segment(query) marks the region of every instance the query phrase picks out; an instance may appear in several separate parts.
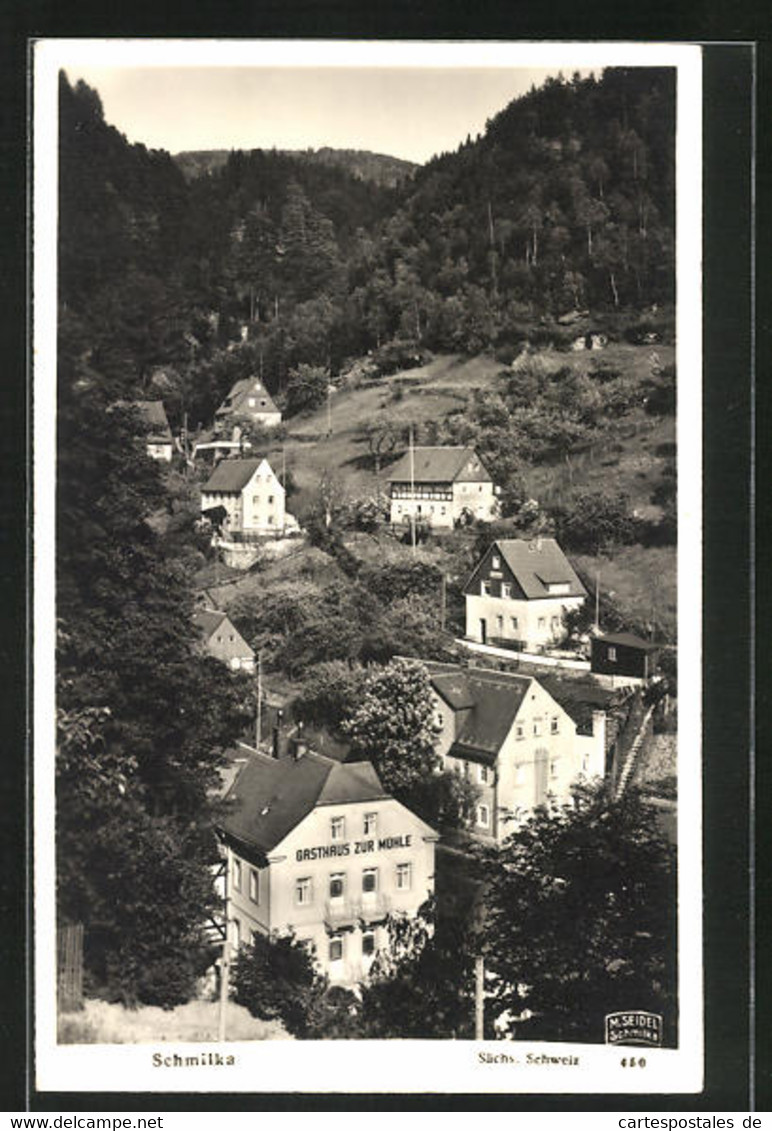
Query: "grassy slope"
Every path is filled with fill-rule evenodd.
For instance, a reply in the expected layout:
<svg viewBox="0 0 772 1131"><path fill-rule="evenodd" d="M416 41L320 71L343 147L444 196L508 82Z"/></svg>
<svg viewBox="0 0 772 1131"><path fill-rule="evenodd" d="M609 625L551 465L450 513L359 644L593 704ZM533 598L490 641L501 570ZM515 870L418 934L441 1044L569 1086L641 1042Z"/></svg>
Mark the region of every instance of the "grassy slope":
<svg viewBox="0 0 772 1131"><path fill-rule="evenodd" d="M390 377L367 381L358 387L344 387L333 394L331 407L332 435L327 437L327 406L288 420L289 434L285 446L287 469L292 471L303 501L315 490L325 471L340 476L349 495L375 494L378 486L374 472L358 467L358 461L369 454L364 432L368 424L377 420L419 423L440 418L464 405L466 390L493 386L502 367L494 358L481 357L460 359L454 356L442 356L423 366ZM268 449L268 456L274 467L280 466L280 445Z"/></svg>
<svg viewBox="0 0 772 1131"><path fill-rule="evenodd" d="M291 470L300 492L290 499L289 510L300 510L313 495L325 470L338 478L346 495L373 495L377 489L375 473L356 464L369 452L362 432L369 422L381 418L418 423L439 418L463 405L467 390L494 387L503 366L493 358L441 356L425 366L352 387L344 387L332 396L332 435L327 437L327 406L290 420L285 449L287 470ZM647 416L640 408L620 420L617 438L571 457L570 461L534 467L526 477L530 495L546 503L572 488L609 487L626 492L642 517L651 515L650 494L660 478L665 461L662 446L675 442L674 419ZM599 563L602 589L612 592L618 604L637 620L649 620L653 606L656 621L668 638L674 638L676 596L675 549L634 546L619 550L612 559L577 558L577 564L593 578ZM229 574L236 580L217 593L225 606L243 592L258 595L275 580L310 572L318 579L339 575L338 567L319 550L306 550L283 564L277 563L255 575ZM643 381L651 371L653 348L614 343L601 353L559 353L543 350L542 357L557 368L566 364L585 371L601 361ZM375 540L361 537L356 553L381 560L405 554L406 550L386 536ZM661 365L673 363L673 347L657 346L656 351ZM281 465L280 444L266 452L277 472ZM422 551L432 561L444 557L440 544ZM387 474L382 472L382 487L386 486Z"/></svg>

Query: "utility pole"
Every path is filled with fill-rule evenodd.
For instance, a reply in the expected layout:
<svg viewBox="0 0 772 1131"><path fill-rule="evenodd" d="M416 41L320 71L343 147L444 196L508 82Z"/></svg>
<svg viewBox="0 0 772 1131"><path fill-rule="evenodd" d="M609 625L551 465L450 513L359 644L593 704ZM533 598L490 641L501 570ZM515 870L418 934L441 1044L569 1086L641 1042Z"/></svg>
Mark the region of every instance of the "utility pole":
<svg viewBox="0 0 772 1131"><path fill-rule="evenodd" d="M262 650L258 650L257 697L256 728L256 750L260 751L261 743L262 719Z"/></svg>
<svg viewBox="0 0 772 1131"><path fill-rule="evenodd" d="M231 865L230 847L226 843L225 850L224 893L224 931L220 978L218 1041L222 1043L226 1038L226 1014L229 991L229 962L230 958L229 949L229 889Z"/></svg>
<svg viewBox="0 0 772 1131"><path fill-rule="evenodd" d="M595 625L596 633L599 633L599 585L600 571L599 567L596 571L595 601Z"/></svg>
<svg viewBox="0 0 772 1131"><path fill-rule="evenodd" d="M409 429L410 476L411 490L411 497L413 508L411 512L411 531L412 551L415 555L416 547L416 517L414 459L413 434L412 424Z"/></svg>
<svg viewBox="0 0 772 1131"><path fill-rule="evenodd" d="M332 435L331 416L331 404L332 386L328 380L327 389L327 433L328 437Z"/></svg>
<svg viewBox="0 0 772 1131"><path fill-rule="evenodd" d="M446 618L446 576L443 571L441 578L441 631L445 632Z"/></svg>
<svg viewBox="0 0 772 1131"><path fill-rule="evenodd" d="M475 1039L479 1041L484 1040L484 959L482 955L475 956Z"/></svg>

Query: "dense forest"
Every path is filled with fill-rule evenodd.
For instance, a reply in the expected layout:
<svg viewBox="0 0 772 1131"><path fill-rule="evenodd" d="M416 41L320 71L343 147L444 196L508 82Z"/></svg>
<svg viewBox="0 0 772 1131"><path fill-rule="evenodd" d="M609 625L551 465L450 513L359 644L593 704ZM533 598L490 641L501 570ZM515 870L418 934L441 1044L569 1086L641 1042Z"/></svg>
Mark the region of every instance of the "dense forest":
<svg viewBox="0 0 772 1131"><path fill-rule="evenodd" d="M369 353L394 366L425 351L514 356L524 342L562 344L573 331L561 325L585 312L599 325L623 327L661 318L674 299L674 76L668 69L611 70L594 79L553 80L503 109L479 136L388 186L308 154L235 152L205 176L188 178L169 154L130 143L105 121L98 92L60 76L57 557L58 897L61 921L85 922L88 989L105 994L166 1005L185 1000L213 955L201 927L213 905L209 868L215 861L209 797L224 752L255 713L251 683L200 654L192 621L192 567L203 561L189 482L167 478L145 455L139 418L123 401L163 398L172 423L208 421L234 380L257 371L288 414L304 406L303 383L333 378L351 361ZM266 647L268 664L297 677L327 662L385 662L396 653L445 656L435 608L446 593L441 569L380 562L368 572L312 509L303 521L322 559L318 581L309 577L231 610L241 630ZM600 365L587 376L525 356L505 371L494 392L470 391L468 404L433 422L423 441L474 443L495 467L507 514L525 512L520 465L554 457L566 460L578 439L606 444L608 425L641 401L638 379ZM599 495L555 509L551 518L567 547L595 552L607 526L622 543L639 540L641 523L626 516L626 502ZM664 406L649 395L646 411L673 414L674 385L671 379ZM462 597L453 583L447 592L450 621ZM661 503L674 505L674 470ZM458 551L464 567L477 546ZM319 495L326 520L335 507ZM280 636L292 613L294 630Z"/></svg>
<svg viewBox="0 0 772 1131"><path fill-rule="evenodd" d="M186 410L193 421L207 420L233 379L259 369L272 393L284 393L289 372L300 364L323 366L335 375L348 359L391 344L471 353L515 346L542 324L542 333L556 332L553 320L574 310L588 310L595 316L668 305L674 298L674 75L671 69L607 69L600 78L553 79L506 107L488 123L484 135L434 159L393 188L383 187L314 157L263 151L231 152L222 167L189 182L169 154L132 144L105 122L98 94L79 81L73 89L62 74L60 130L60 274L64 332L82 339L91 363L114 393L164 396L174 425Z"/></svg>

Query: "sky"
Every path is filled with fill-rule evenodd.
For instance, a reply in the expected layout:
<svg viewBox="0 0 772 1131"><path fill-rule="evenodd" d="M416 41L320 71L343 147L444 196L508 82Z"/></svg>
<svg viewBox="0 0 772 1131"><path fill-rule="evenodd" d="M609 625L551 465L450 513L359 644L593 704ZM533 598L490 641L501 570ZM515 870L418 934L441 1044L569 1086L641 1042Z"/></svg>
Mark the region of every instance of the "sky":
<svg viewBox="0 0 772 1131"><path fill-rule="evenodd" d="M68 66L64 67L72 84L81 78L100 94L107 122L120 130L129 140L174 153L192 149L272 148L297 149L325 147L363 149L422 163L438 153L455 150L468 137L484 132L486 121L519 95L559 72L560 68L478 67L430 68L426 67L200 66L102 66L95 64ZM574 68L562 70L569 78ZM578 68L584 76L591 68Z"/></svg>

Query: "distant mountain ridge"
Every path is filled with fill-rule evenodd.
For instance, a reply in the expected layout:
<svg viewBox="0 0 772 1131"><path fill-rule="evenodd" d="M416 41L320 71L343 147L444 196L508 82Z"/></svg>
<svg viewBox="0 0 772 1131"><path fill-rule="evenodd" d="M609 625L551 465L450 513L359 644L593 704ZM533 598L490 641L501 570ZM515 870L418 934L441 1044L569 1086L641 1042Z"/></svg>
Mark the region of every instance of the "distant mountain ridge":
<svg viewBox="0 0 772 1131"><path fill-rule="evenodd" d="M343 168L356 177L391 189L411 175L418 165L407 160L365 150L341 149L323 147L319 149L291 150L286 149L264 150L268 153L275 152L283 156L296 157L310 162ZM230 149L185 151L172 155L174 160L188 181L213 172L226 165Z"/></svg>

